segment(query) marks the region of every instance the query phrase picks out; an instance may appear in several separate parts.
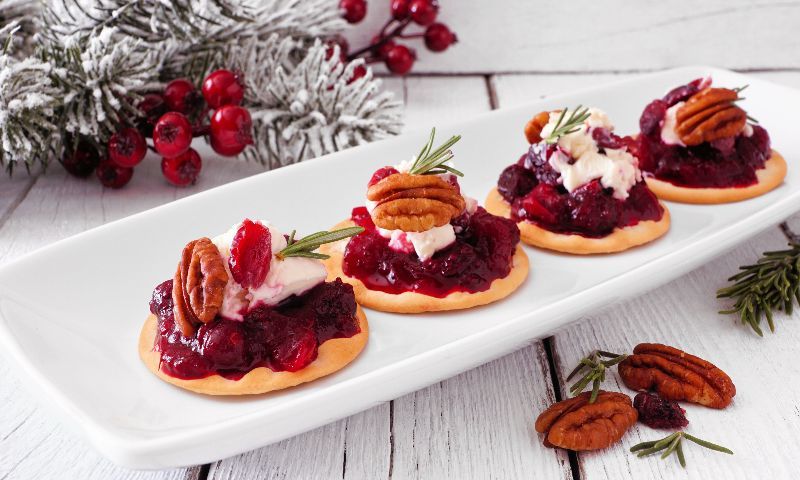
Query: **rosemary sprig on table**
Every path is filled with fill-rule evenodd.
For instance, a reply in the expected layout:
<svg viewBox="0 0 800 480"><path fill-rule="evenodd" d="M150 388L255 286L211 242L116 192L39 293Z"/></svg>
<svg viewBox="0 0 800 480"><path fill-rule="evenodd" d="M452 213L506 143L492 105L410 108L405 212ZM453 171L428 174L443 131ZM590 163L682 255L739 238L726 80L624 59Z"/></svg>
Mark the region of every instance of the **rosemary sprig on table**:
<svg viewBox="0 0 800 480"><path fill-rule="evenodd" d="M461 139L460 135L454 136L433 151L433 145L435 134L435 128L433 128L428 141L417 156L408 173L419 175L436 175L446 173L451 173L458 176L463 177L463 173L446 164L452 159L454 155L450 148Z"/></svg>
<svg viewBox="0 0 800 480"><path fill-rule="evenodd" d="M773 309L781 310L788 314L792 313L794 301L800 302L800 243L789 243L790 248L786 250L766 252L755 264L740 267L741 271L727 280L734 284L718 290L716 298L733 298L735 302L732 308L720 311L721 314L738 314L742 323L751 327L760 336L764 336L760 326L762 317L766 318L770 331L774 332Z"/></svg>
<svg viewBox="0 0 800 480"><path fill-rule="evenodd" d="M295 231L292 231L287 242L287 246L275 255L281 260L290 257L301 257L319 259L328 259L328 255L313 252L322 245L328 243L334 242L360 234L364 231L364 227L350 227L332 231L322 231L306 236L299 240L295 240Z"/></svg>
<svg viewBox="0 0 800 480"><path fill-rule="evenodd" d="M682 446L682 439L684 438L703 447L716 451L733 455L732 451L725 447L700 439L685 432L676 432L659 440L643 442L629 448L632 453L638 452L637 457L641 458L662 451L661 459L665 459L675 452L681 466L685 468L686 464Z"/></svg>
<svg viewBox="0 0 800 480"><path fill-rule="evenodd" d="M543 140L549 144L556 143L560 137L569 134L579 131L582 125L591 115L588 108L578 105L569 115L569 117L566 116L570 108L564 108L561 112L553 129Z"/></svg>
<svg viewBox="0 0 800 480"><path fill-rule="evenodd" d="M599 390L600 385L605 379L605 375L606 369L616 365L628 356L624 354L618 354L600 350L595 350L581 360L577 366L567 377L566 382L568 382L576 375L583 373L583 377L574 384L569 389L571 396L576 396L582 392L591 381L592 383L592 392L590 396L589 403L595 403ZM608 358L608 360L603 360L600 358Z"/></svg>

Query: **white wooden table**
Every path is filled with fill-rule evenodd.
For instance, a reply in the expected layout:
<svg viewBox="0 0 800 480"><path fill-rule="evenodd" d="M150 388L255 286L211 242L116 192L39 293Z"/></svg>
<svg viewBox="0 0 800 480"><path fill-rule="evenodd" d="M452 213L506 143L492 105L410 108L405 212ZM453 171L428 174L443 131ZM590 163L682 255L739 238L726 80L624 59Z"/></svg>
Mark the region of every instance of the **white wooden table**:
<svg viewBox="0 0 800 480"><path fill-rule="evenodd" d="M787 237L775 226L703 267L651 293L590 316L551 337L491 363L367 411L288 440L209 465L163 472L136 472L114 466L34 404L4 360L0 364L0 479L240 479L263 478L311 479L502 478L730 478L791 478L796 468L793 457L800 439L800 363L796 354L800 339L800 318L778 317L778 333L759 339L728 316L719 316L714 293L740 264L754 260L763 250L783 247ZM387 79L385 84L405 101L407 125L420 128L643 72L690 63L702 63L743 70L768 79L800 88L799 1L729 0L638 2L585 0L565 2L442 0L443 17L461 37L458 47L442 55L424 53L412 77ZM533 429L534 417L565 392L564 376L585 353L597 347L624 352L643 340L667 343L709 359L729 372L739 391L732 406L721 412L688 405L689 432L730 447L737 453L732 457L690 447L686 453L689 468L682 472L675 460L638 459L626 451L632 444L665 435L638 424L620 444L600 453L572 454L544 448ZM56 165L45 175L0 180L0 263L92 227L261 171L258 165L208 158L199 184L187 190L165 186L156 160L148 159L124 191L104 191L97 183L74 180ZM362 37L368 37L385 16L384 1L370 0L372 10ZM613 371L605 388L626 391ZM800 233L800 216L788 221Z"/></svg>

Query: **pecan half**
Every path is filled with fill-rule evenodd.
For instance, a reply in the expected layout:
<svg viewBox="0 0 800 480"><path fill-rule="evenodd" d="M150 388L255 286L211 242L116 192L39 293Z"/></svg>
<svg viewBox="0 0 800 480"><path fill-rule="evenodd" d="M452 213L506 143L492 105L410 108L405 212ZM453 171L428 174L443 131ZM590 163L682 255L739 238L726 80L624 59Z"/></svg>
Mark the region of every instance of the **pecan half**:
<svg viewBox="0 0 800 480"><path fill-rule="evenodd" d="M594 403L588 403L592 392L585 392L575 397L554 404L540 414L535 423L536 431L544 434L544 445L548 447L557 447L575 451L583 451L607 448L620 440L624 434L637 420L638 414L631 401L630 397L622 393L602 391L601 389Z"/></svg>
<svg viewBox="0 0 800 480"><path fill-rule="evenodd" d="M211 322L216 316L222 304L224 293L224 289L228 281L228 277L223 258L215 244L208 238L204 237L188 243L183 250L181 259L174 277L172 294L174 305L173 310L175 321L185 336L193 335L197 324Z"/></svg>
<svg viewBox="0 0 800 480"><path fill-rule="evenodd" d="M655 390L663 399L675 401L686 401L703 405L708 407L720 409L729 405L736 393L735 386L727 374L709 362L670 346L644 343L634 347L634 354L627 357L618 367L619 376L629 388L639 391Z"/></svg>
<svg viewBox="0 0 800 480"><path fill-rule="evenodd" d="M689 146L695 146L705 142L709 142L734 136L741 132L745 126L747 116L746 112L734 103L738 97L738 93L733 90L722 88L705 88L692 96L676 111L676 132L683 143Z"/></svg>
<svg viewBox="0 0 800 480"><path fill-rule="evenodd" d="M465 207L464 198L452 184L435 175L414 175L398 172L383 179L369 188L367 194L368 199L377 203L371 214L374 223L379 227L392 230L397 229L409 232L418 232L444 225L462 213Z"/></svg>
<svg viewBox="0 0 800 480"><path fill-rule="evenodd" d="M549 124L550 112L548 111L542 111L537 114L526 123L524 130L525 136L528 142L532 144L538 143L542 141L541 133L545 125Z"/></svg>

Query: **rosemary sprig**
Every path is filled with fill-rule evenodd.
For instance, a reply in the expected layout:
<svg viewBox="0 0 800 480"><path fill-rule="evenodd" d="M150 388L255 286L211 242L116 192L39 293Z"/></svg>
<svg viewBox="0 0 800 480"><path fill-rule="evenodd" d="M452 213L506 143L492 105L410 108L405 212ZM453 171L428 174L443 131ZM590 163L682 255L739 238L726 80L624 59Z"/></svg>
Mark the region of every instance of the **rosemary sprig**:
<svg viewBox="0 0 800 480"><path fill-rule="evenodd" d="M762 317L766 318L770 331L774 332L775 328L772 310L781 310L788 314L792 313L794 302L800 303L800 243L789 243L790 248L786 250L766 252L755 264L740 267L741 271L728 279L733 285L717 290L717 298L733 298L735 302L732 308L720 311L719 314L738 314L742 323L751 327L760 336L764 336L760 326Z"/></svg>
<svg viewBox="0 0 800 480"><path fill-rule="evenodd" d="M589 403L595 403L599 391L600 385L605 379L605 375L606 369L616 365L628 356L624 354L618 354L600 350L595 350L581 360L579 363L567 377L566 381L568 382L577 375L583 373L581 379L571 386L569 390L571 396L576 396L582 392L591 381L592 384L592 392L590 396ZM609 360L603 360L600 358L606 358Z"/></svg>
<svg viewBox="0 0 800 480"><path fill-rule="evenodd" d="M318 259L326 259L330 257L327 255L313 252L323 244L334 242L357 235L363 232L365 228L356 226L345 228L333 231L322 231L306 236L299 240L295 240L295 231L292 232L288 239L286 247L276 254L277 259L283 260L288 257L302 257Z"/></svg>
<svg viewBox="0 0 800 480"><path fill-rule="evenodd" d="M749 84L745 84L745 85L738 87L733 88L732 90L738 94L740 93L749 87ZM759 121L748 114L746 114L746 118L751 122L756 124L760 122ZM746 97L739 97L733 102L736 102L741 101L746 99Z"/></svg>
<svg viewBox="0 0 800 480"><path fill-rule="evenodd" d="M551 144L556 143L560 137L569 134L579 131L582 125L591 115L588 108L578 105L569 115L569 117L566 116L570 108L564 108L561 112L555 126L551 132L543 139L546 143Z"/></svg>
<svg viewBox="0 0 800 480"><path fill-rule="evenodd" d="M673 453L676 453L680 465L685 468L686 464L682 446L682 440L683 438L706 448L716 451L733 455L733 452L727 448L701 439L682 431L671 434L659 440L643 442L633 446L629 449L632 453L636 453L639 458L663 451L660 459L665 459Z"/></svg>
<svg viewBox="0 0 800 480"><path fill-rule="evenodd" d="M463 177L463 173L446 164L452 159L454 155L450 148L461 139L460 135L454 136L433 151L433 144L436 130L433 127L428 141L422 148L420 152L416 157L408 173L420 175L435 175L449 172L458 176Z"/></svg>

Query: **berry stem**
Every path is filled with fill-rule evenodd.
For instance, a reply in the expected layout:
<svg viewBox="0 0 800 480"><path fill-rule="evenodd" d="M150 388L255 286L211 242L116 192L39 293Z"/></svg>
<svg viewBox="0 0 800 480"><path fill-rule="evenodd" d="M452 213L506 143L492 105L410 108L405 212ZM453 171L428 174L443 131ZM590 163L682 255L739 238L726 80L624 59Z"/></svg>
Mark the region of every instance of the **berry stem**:
<svg viewBox="0 0 800 480"><path fill-rule="evenodd" d="M422 33L418 33L414 34L398 35L397 38L408 39L420 38L424 38L426 34Z"/></svg>
<svg viewBox="0 0 800 480"><path fill-rule="evenodd" d="M369 45L354 52L347 56L347 62L351 61L359 57L368 52L378 51L382 46L392 39L397 37L402 34L403 30L410 24L411 20L409 18L402 21L393 29L389 33L384 35L382 32L380 41L375 44ZM389 25L393 22L390 20Z"/></svg>

